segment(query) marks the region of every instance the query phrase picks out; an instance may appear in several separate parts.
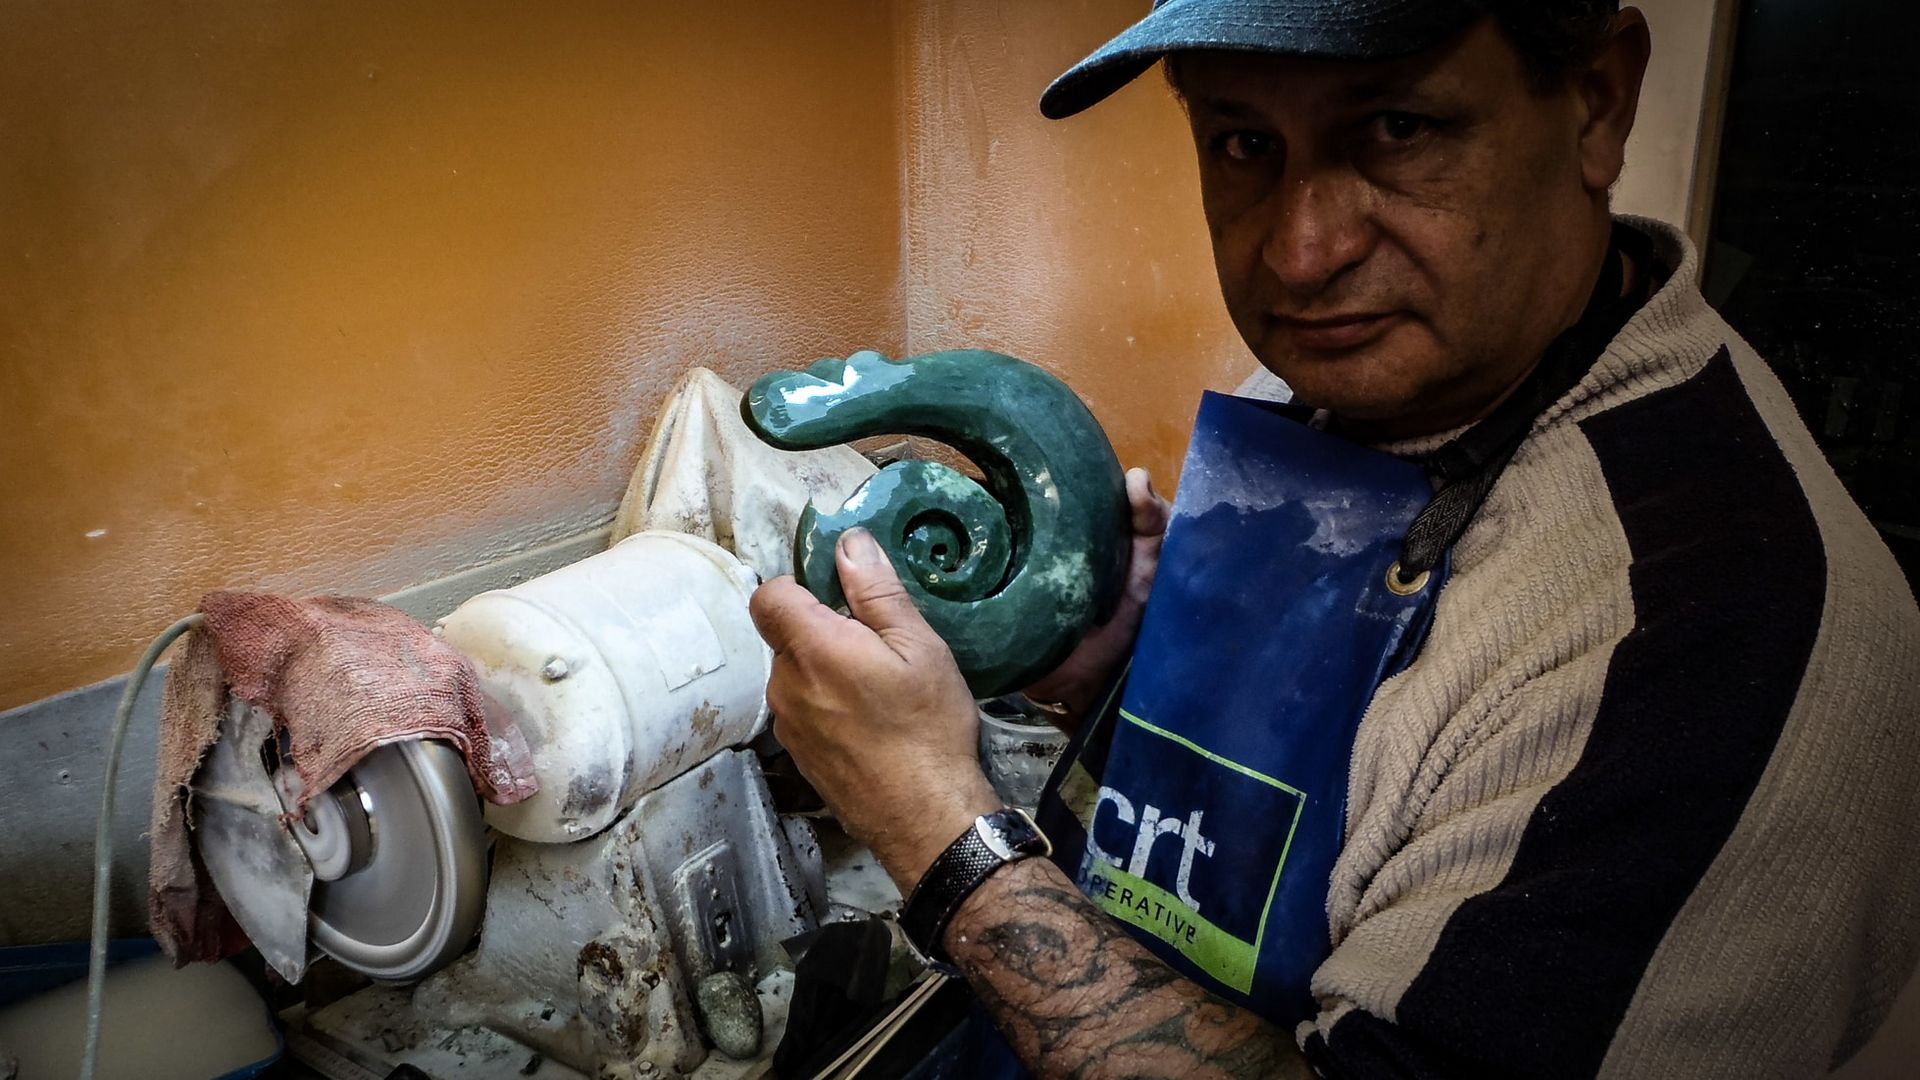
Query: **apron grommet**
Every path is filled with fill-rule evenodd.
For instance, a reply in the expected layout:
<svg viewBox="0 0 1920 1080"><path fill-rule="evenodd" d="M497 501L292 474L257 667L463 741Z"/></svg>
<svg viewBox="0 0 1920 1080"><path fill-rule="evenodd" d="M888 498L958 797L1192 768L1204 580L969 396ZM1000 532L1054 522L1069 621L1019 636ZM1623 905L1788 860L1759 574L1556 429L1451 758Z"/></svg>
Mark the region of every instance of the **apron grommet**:
<svg viewBox="0 0 1920 1080"><path fill-rule="evenodd" d="M1388 569L1385 580L1386 586L1390 592L1397 596L1406 597L1416 595L1424 589L1431 577L1431 570L1425 570L1409 580L1403 580L1401 574L1401 564L1396 560Z"/></svg>

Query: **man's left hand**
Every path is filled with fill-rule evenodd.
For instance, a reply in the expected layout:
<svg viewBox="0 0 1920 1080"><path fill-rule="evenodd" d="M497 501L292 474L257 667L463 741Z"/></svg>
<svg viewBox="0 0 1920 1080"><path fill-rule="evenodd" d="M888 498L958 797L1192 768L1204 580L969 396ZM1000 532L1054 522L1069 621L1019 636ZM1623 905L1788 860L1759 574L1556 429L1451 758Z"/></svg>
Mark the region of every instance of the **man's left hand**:
<svg viewBox="0 0 1920 1080"><path fill-rule="evenodd" d="M828 608L788 576L764 584L750 605L755 623L775 654L767 695L774 717L774 733L850 835L868 845L904 892L909 891L938 854L978 816L1001 805L978 764L978 717L976 705L947 647L921 616L878 543L865 529L844 532L836 550L837 570L853 616L849 619Z"/></svg>

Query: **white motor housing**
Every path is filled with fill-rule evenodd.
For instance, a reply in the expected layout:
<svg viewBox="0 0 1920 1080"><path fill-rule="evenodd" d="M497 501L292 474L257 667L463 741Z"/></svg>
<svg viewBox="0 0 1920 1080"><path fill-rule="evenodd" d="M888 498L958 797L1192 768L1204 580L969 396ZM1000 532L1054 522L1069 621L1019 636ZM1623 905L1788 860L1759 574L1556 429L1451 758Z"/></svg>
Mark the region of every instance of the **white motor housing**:
<svg viewBox="0 0 1920 1080"><path fill-rule="evenodd" d="M606 829L643 795L722 750L755 738L768 719L764 693L772 657L752 623L747 605L758 577L725 549L682 532L648 531L630 536L607 551L514 587L474 596L437 625L445 640L475 664L483 690L512 715L530 744L540 791L521 804L486 807L487 822L502 833L536 842L571 842Z"/></svg>

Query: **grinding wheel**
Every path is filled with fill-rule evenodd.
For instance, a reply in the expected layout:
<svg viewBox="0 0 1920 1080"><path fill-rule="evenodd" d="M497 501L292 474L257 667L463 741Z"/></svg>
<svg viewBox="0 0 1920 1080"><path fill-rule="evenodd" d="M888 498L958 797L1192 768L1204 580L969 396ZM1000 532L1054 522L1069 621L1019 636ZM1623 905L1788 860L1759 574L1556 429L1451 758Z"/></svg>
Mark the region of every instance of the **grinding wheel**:
<svg viewBox="0 0 1920 1080"><path fill-rule="evenodd" d="M411 740L377 748L366 755L333 787L311 802L307 820L293 825L294 836L312 854L322 849L337 852L338 876L316 873L310 903L310 934L314 945L343 964L378 980L407 981L422 978L454 959L470 943L483 914L486 883L486 847L480 808L460 754L443 742Z"/></svg>

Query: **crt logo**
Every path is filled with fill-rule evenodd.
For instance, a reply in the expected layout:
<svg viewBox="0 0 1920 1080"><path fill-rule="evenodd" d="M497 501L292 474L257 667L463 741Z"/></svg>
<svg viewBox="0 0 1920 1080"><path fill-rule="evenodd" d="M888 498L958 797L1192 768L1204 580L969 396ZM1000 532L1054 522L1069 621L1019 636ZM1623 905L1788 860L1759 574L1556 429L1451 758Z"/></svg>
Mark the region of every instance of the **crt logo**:
<svg viewBox="0 0 1920 1080"><path fill-rule="evenodd" d="M1305 794L1279 780L1211 752L1177 734L1123 711L1086 826L1088 838L1080 885L1102 909L1165 942L1196 968L1242 994L1250 992L1269 912L1305 802Z"/></svg>

